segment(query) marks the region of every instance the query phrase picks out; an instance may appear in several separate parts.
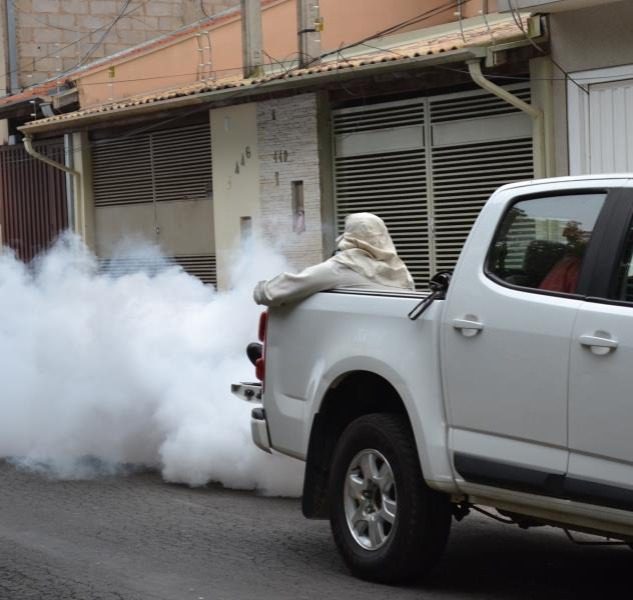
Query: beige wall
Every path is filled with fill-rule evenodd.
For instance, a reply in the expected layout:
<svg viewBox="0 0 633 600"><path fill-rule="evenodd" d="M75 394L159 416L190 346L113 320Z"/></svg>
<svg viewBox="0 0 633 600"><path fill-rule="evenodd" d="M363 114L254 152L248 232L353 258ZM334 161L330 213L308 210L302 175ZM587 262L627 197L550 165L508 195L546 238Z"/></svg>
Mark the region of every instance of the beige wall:
<svg viewBox="0 0 633 600"><path fill-rule="evenodd" d="M581 10L549 15L552 44L552 58L568 73L578 71L622 65L633 64L633 39L630 25L633 21L633 2L621 1L603 6ZM568 156L567 102L567 88L564 78L564 74L555 66L553 71L555 162L555 175L565 175L569 173Z"/></svg>
<svg viewBox="0 0 633 600"><path fill-rule="evenodd" d="M253 103L210 110L212 144L213 176L213 192L216 254L218 277L218 288L225 289L231 286L229 268L232 258L239 247L241 238L241 217L251 217L254 231L258 231L260 223L260 203L259 184L260 174L257 131L257 106Z"/></svg>
<svg viewBox="0 0 633 600"><path fill-rule="evenodd" d="M633 44L631 32L631 23L633 23L633 3L628 0L578 11L559 13L550 15L553 58L569 72L633 63Z"/></svg>
<svg viewBox="0 0 633 600"><path fill-rule="evenodd" d="M152 0L148 2L132 0L127 10L128 14L108 29L118 15L123 5L122 0L12 0L16 7L21 86L27 86L44 80L75 67L86 54L96 45L91 55L91 60L103 57L172 31L203 17L201 3L197 0ZM213 14L230 6L238 4L240 0L203 0L202 6L207 14Z"/></svg>
<svg viewBox="0 0 633 600"><path fill-rule="evenodd" d="M116 65L113 78L109 67L82 77L77 84L81 91L82 105L88 106L145 92L153 91L197 81L212 74L217 78L241 75L242 61L240 12L220 18L205 28L175 39L173 43L135 56L121 59ZM328 51L364 38L426 12L446 5L445 0L344 0L319 0L325 25L322 35L322 52ZM263 39L266 62L291 61L297 58L297 29L296 0L272 0L263 6L262 17ZM438 14L415 23L402 30L418 29L457 20L453 10L442 10ZM482 10L483 0L472 0L465 9L464 16L472 16ZM206 64L204 75L198 71L199 43L203 48Z"/></svg>
<svg viewBox="0 0 633 600"><path fill-rule="evenodd" d="M108 69L92 72L82 77L77 83L82 108L105 103L114 99L140 94L148 90L155 90L187 84L198 79L199 60L198 37L188 37L178 41L161 51L119 62L114 68L113 72Z"/></svg>

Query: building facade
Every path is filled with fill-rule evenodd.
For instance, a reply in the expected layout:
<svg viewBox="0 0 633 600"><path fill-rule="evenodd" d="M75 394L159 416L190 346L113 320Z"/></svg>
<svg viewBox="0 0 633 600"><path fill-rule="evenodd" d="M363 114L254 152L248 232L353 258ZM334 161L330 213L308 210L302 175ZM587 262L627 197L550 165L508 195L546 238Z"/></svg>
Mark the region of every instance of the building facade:
<svg viewBox="0 0 633 600"><path fill-rule="evenodd" d="M510 12L522 9L547 14L551 39L551 69L547 76L552 81L553 105L551 126L555 163L555 175L633 172L633 129L630 116L633 110L633 39L630 35L628 25L633 17L633 4L627 0L500 0L499 9Z"/></svg>
<svg viewBox="0 0 633 600"><path fill-rule="evenodd" d="M110 109L96 107L37 121L23 129L27 133L44 127L67 132L80 125L88 139L75 141L88 168L84 180L85 236L105 262L115 260L117 243L135 233L160 244L168 255L195 274L216 268L215 278L221 288L230 288L230 264L242 241L254 233L283 252L297 270L330 255L347 213L373 211L387 220L398 249L412 269L418 285L423 285L435 269L452 267L472 223L489 194L501 184L534 176L534 120L525 112L491 92L482 90L469 74L468 60L479 64L498 43L514 43L517 49L503 50L509 61L500 67L527 82L505 87L503 92L527 106L544 101L529 85L532 47L510 16L487 15L395 35L377 42L385 47L354 47L328 58L316 67L269 73L259 82L237 80L209 81L112 103ZM194 166L188 171L178 161L182 155ZM192 149L208 140L211 150ZM196 190L187 196L184 190L198 181ZM162 118L152 114L154 106L160 107Z"/></svg>
<svg viewBox="0 0 633 600"><path fill-rule="evenodd" d="M3 0L2 45L10 73L4 88L13 92L70 71L93 60L109 56L162 34L168 34L188 24L238 4L240 0L154 0L150 2L109 0Z"/></svg>

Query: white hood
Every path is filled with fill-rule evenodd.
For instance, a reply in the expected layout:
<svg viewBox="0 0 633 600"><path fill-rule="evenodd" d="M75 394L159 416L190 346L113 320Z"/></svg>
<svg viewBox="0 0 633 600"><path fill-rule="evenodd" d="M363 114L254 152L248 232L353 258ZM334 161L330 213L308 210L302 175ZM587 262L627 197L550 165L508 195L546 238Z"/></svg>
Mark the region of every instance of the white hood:
<svg viewBox="0 0 633 600"><path fill-rule="evenodd" d="M337 240L339 252L331 259L351 269L357 273L381 285L401 288L414 289L414 282L404 262L399 258L387 228L382 219L372 213L356 213L348 216L345 223L345 231Z"/></svg>

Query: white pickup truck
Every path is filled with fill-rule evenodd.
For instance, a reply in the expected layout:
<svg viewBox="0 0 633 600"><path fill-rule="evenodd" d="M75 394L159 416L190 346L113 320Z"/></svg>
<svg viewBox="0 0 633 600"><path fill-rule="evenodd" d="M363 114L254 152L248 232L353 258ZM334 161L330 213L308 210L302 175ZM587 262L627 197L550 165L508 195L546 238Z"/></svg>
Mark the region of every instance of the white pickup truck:
<svg viewBox="0 0 633 600"><path fill-rule="evenodd" d="M594 533L630 544L633 539L633 175L550 179L503 186L490 198L469 235L448 286L436 283L437 297L416 320L415 308L429 293L346 291L321 292L298 304L270 310L259 325L266 352L256 367L262 384L235 384L232 391L256 404L251 417L255 444L306 461L303 510L307 518L329 518L336 543L351 572L363 578L385 582L400 582L423 576L439 558L447 539L452 518L464 517L472 507L488 506L521 527L549 524L575 531Z"/></svg>

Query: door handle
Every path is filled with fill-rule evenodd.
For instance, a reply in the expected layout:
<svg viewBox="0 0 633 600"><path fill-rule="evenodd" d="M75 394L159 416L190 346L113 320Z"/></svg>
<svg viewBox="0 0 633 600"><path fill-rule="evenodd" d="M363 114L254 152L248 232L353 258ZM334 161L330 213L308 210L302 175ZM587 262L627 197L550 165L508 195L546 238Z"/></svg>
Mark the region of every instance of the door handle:
<svg viewBox="0 0 633 600"><path fill-rule="evenodd" d="M580 344L586 347L594 354L600 356L607 355L618 347L618 341L610 337L609 334L602 332L596 332L596 334L592 335L587 334L579 336L579 340Z"/></svg>
<svg viewBox="0 0 633 600"><path fill-rule="evenodd" d="M484 325L480 322L475 320L475 316L474 318L454 319L453 318L452 325L455 329L459 330L464 337L472 337L478 334L483 329Z"/></svg>

